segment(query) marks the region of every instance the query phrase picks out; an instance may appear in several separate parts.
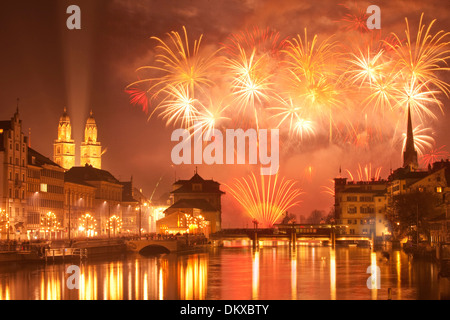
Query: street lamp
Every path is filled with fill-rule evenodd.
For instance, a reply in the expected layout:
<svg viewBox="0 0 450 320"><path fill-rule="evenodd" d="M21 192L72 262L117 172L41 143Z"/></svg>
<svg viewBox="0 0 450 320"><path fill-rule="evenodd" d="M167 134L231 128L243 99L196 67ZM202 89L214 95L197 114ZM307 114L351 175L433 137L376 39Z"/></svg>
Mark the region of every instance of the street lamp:
<svg viewBox="0 0 450 320"><path fill-rule="evenodd" d="M79 230L82 231L84 231L86 237L94 236L96 225L96 220L91 214L87 213L81 216L81 218L79 218L80 222Z"/></svg>
<svg viewBox="0 0 450 320"><path fill-rule="evenodd" d="M0 212L0 222L1 224L5 224L5 228L7 233L7 239L9 242L9 226L10 228L9 214L5 211L7 210L1 209Z"/></svg>
<svg viewBox="0 0 450 320"><path fill-rule="evenodd" d="M118 216L114 215L113 216L109 218L108 223L108 227L109 233L110 235L110 229L113 228L114 235L115 237L116 229L119 230L122 228L122 222L120 218Z"/></svg>
<svg viewBox="0 0 450 320"><path fill-rule="evenodd" d="M71 210L70 212L71 206L71 193L69 190L68 195L68 216L69 220L68 225L68 235L69 241L71 238Z"/></svg>
<svg viewBox="0 0 450 320"><path fill-rule="evenodd" d="M111 218L111 206L109 202L107 201L103 201L105 202L103 203L108 205L108 216L107 225L108 233L108 237L109 239L111 235L110 234L110 228L108 227L109 221ZM102 215L103 217L103 212Z"/></svg>
<svg viewBox="0 0 450 320"><path fill-rule="evenodd" d="M51 241L51 233L60 230L60 224L57 220L56 216L53 212L49 211L45 216L41 217L41 230L44 230L45 234L45 235L49 234L50 239ZM56 238L56 233L55 236Z"/></svg>

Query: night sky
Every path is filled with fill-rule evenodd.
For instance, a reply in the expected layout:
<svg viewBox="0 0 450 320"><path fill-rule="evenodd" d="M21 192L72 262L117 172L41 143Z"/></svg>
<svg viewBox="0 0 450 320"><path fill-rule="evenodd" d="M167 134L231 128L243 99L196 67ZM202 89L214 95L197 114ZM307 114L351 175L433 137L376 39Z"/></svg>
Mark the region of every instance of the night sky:
<svg viewBox="0 0 450 320"><path fill-rule="evenodd" d="M0 3L0 119L4 120L12 118L16 108L16 99L20 97L19 108L25 135L31 130L31 146L49 158L53 158L53 142L56 138L59 118L66 106L72 122L72 135L76 143L76 163L79 164L79 147L83 137L85 122L92 108L98 127L98 139L107 150L102 159L102 168L109 171L120 180L129 180L132 175L136 186L149 196L153 193L157 182L162 180L155 192L155 199L169 191L175 178L189 179L195 170L195 165L172 166L170 152L175 143L169 141L173 129L156 117L148 118L141 108L132 105L125 91L126 86L136 80L135 68L153 63L155 43L150 36L165 38L165 33L185 27L193 40L203 34L203 45L218 48L230 35L252 27L273 28L279 32L282 38L291 38L303 33L304 28L323 39L332 35L345 42L357 40L359 32L346 30L342 20L349 11L342 3L352 10L364 9L373 3L381 7L381 31L385 37L392 32L404 34L406 16L414 30L423 11L426 24L437 18L433 31L450 31L449 13L444 1L308 1L294 0L268 1L246 0L242 1L218 0L185 1L163 0L103 1L95 0L79 1L17 0ZM373 168L382 167L381 176L386 179L391 168L401 167L401 144L394 144L389 141L364 147L329 144L316 140L280 153L280 172L288 178L297 180L304 193L301 198L303 204L289 211L306 216L314 209L329 211L334 201L330 195L323 192L324 186L332 187L330 180L338 176L340 167L356 173L359 164L371 163ZM200 165L197 172L204 178L213 179L223 183L232 183L232 178L246 176L250 172L248 166ZM428 123L434 132L435 147L450 150L448 121L449 99L442 95L444 115L436 111L438 119ZM246 226L250 221L227 193L223 199L223 227ZM81 30L67 30L66 25L66 7L74 4L81 8ZM448 72L441 77L448 80Z"/></svg>

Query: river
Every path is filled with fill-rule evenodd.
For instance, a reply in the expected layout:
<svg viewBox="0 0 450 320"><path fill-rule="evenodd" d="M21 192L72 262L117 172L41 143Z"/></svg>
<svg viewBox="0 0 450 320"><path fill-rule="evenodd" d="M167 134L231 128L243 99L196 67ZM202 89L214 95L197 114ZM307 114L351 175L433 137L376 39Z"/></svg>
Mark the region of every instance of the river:
<svg viewBox="0 0 450 320"><path fill-rule="evenodd" d="M251 248L212 248L204 252L191 254L171 254L154 257L145 257L135 254L107 260L89 260L72 263L79 266L80 275L76 282L80 288L69 289L66 282L71 274L65 273L70 263L56 263L24 265L16 264L0 265L0 300L171 300L247 300L251 299L272 300L340 300L403 299L407 300L450 299L450 282L448 278L438 278L439 267L430 261L413 260L401 251L391 251L389 260L382 259L380 251L373 253L369 248L341 247L334 249L327 247L298 246L294 252L287 247L266 247L255 250Z"/></svg>

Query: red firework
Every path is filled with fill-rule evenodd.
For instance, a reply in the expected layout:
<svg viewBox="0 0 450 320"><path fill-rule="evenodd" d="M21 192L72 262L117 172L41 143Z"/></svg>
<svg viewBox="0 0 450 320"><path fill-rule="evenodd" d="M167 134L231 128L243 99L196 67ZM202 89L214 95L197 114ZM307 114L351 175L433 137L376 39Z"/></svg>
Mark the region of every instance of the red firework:
<svg viewBox="0 0 450 320"><path fill-rule="evenodd" d="M345 30L354 30L359 32L364 33L368 32L369 30L366 23L369 16L364 9L357 8L356 3L351 7L344 4L338 4L346 8L349 12L345 14L343 18L338 21L343 22Z"/></svg>
<svg viewBox="0 0 450 320"><path fill-rule="evenodd" d="M441 159L448 158L450 157L450 153L446 150L443 149L447 146L444 145L440 147L432 149L429 153L425 154L422 156L420 161L423 166L427 167L435 162L439 161Z"/></svg>
<svg viewBox="0 0 450 320"><path fill-rule="evenodd" d="M148 113L149 105L150 107L151 103L149 100L146 90L142 90L136 87L132 87L125 90L125 91L130 97L130 103L135 106L141 106L143 112Z"/></svg>
<svg viewBox="0 0 450 320"><path fill-rule="evenodd" d="M280 51L285 48L287 38L281 40L279 32L267 28L263 30L255 26L252 31L248 29L238 33L232 34L228 37L229 43L222 44L228 54L232 56L239 56L240 52L240 47L250 52L255 48L257 53L266 53L273 57L278 58Z"/></svg>

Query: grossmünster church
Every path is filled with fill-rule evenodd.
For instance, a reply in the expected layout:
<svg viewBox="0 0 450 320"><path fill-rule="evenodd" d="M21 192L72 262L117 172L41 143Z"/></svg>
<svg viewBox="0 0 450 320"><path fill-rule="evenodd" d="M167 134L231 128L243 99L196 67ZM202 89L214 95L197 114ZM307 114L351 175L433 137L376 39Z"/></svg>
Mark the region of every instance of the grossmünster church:
<svg viewBox="0 0 450 320"><path fill-rule="evenodd" d="M72 137L72 129L69 115L65 107L64 111L59 121L58 132L58 137L54 143L54 162L67 170L75 166L75 143ZM91 110L85 126L84 139L80 147L80 165L83 166L87 164L97 169L101 169L101 164L102 148L100 143L97 139L97 126Z"/></svg>

